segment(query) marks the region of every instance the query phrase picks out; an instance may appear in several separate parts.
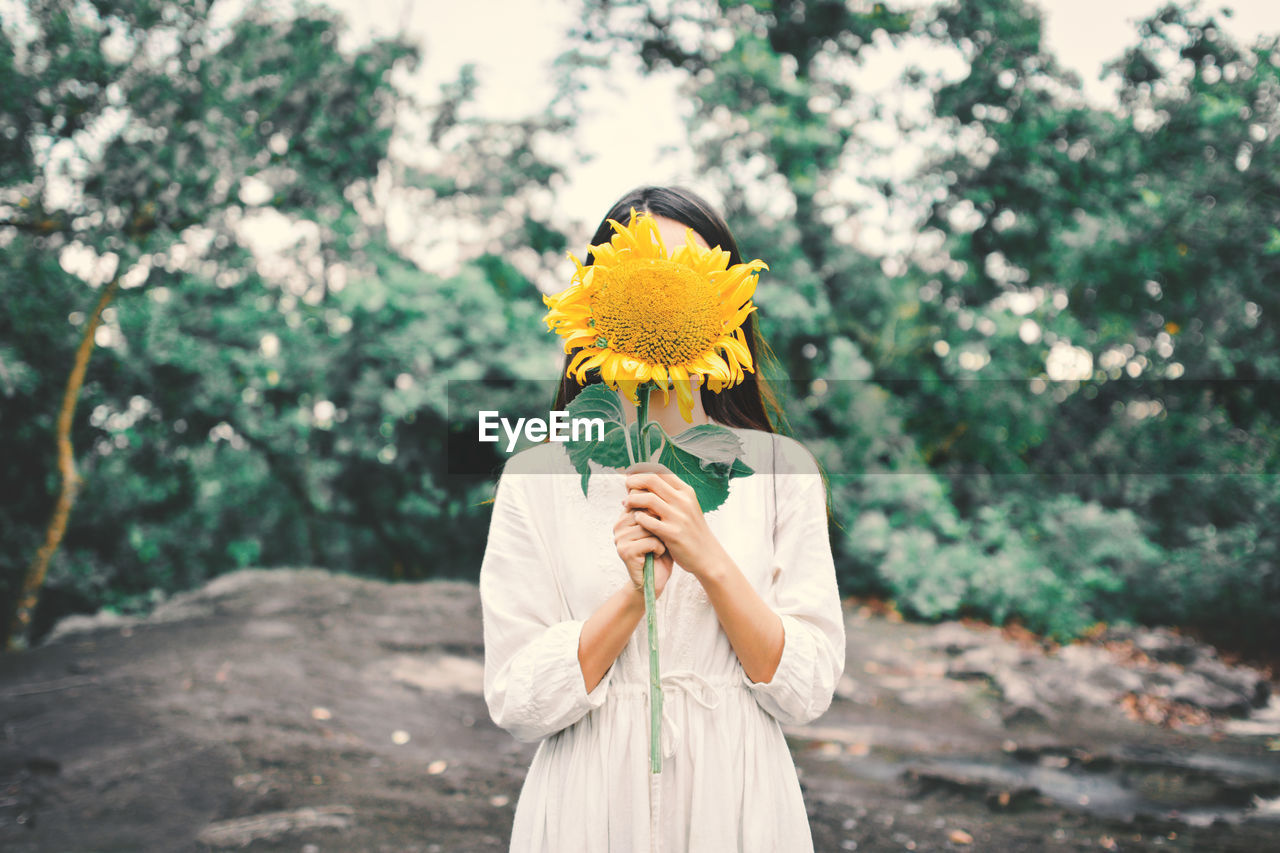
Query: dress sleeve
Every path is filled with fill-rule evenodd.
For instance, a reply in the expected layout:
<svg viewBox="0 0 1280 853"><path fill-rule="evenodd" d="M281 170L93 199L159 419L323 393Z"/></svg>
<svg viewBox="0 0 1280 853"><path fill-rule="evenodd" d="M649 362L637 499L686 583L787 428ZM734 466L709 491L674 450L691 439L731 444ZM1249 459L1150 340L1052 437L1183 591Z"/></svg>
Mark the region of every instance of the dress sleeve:
<svg viewBox="0 0 1280 853"><path fill-rule="evenodd" d="M777 508L771 581L764 598L783 621L785 646L778 666L770 682L755 683L742 676L760 705L783 724L800 725L814 720L828 709L845 663L845 630L828 531L824 484L813 457L798 442L779 438L779 461L776 468Z"/></svg>
<svg viewBox="0 0 1280 853"><path fill-rule="evenodd" d="M583 621L568 618L545 534L536 521L547 516L533 513L528 488L548 481L541 476L503 473L495 499L479 582L483 623L484 653L484 695L492 720L519 740L534 743L567 727L604 702L612 667L592 691L587 694L577 654Z"/></svg>

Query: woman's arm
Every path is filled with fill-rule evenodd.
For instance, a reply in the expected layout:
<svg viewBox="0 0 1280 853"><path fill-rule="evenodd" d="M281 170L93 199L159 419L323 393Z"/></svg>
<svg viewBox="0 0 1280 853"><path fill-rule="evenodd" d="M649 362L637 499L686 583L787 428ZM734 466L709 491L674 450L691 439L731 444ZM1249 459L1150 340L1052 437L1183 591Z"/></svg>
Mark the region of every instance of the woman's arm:
<svg viewBox="0 0 1280 853"><path fill-rule="evenodd" d="M739 568L726 553L722 560L717 560L696 573L747 676L754 683L767 683L772 680L782 656L784 645L784 630L782 620L768 605L747 580Z"/></svg>
<svg viewBox="0 0 1280 853"><path fill-rule="evenodd" d="M629 582L608 599L587 619L582 628L578 649L578 657L586 692L593 690L625 647L644 614L645 610L643 591L635 589Z"/></svg>
<svg viewBox="0 0 1280 853"><path fill-rule="evenodd" d="M578 651L578 657L586 690L593 690L625 647L645 612L642 576L645 554L655 553L655 597L659 597L672 572L672 559L661 542L636 523L633 512L624 510L614 526L615 543L619 556L627 567L631 581L603 603L583 625Z"/></svg>
<svg viewBox="0 0 1280 853"><path fill-rule="evenodd" d="M628 469L627 485L629 490L624 506L635 511L636 521L665 544L671 557L701 582L724 630L749 679L755 684L771 681L781 659L784 646L784 627L781 619L747 580L708 525L692 488L663 466L652 463L642 463Z"/></svg>
<svg viewBox="0 0 1280 853"><path fill-rule="evenodd" d="M565 606L553 554L557 545L551 515L553 491L546 487L551 480L534 472L543 470L542 461L529 455L544 452L537 449L512 457L498 487L479 583L482 608L485 652L484 696L494 723L522 741L535 742L571 725L605 701L608 689L607 666L587 691L579 653L586 621L571 618Z"/></svg>

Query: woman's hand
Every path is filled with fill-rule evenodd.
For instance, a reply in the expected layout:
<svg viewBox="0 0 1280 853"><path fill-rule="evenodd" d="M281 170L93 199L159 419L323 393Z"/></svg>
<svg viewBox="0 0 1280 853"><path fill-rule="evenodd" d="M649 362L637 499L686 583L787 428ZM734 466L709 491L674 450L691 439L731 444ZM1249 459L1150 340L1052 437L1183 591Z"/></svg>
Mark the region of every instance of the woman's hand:
<svg viewBox="0 0 1280 853"><path fill-rule="evenodd" d="M623 505L628 509L645 511L636 516L637 523L663 543L670 558L701 580L705 580L708 572L725 565L729 558L715 534L711 531L692 488L666 467L656 463L647 462L637 464L627 469L626 485L629 491Z"/></svg>
<svg viewBox="0 0 1280 853"><path fill-rule="evenodd" d="M634 587L641 588L643 584L643 567L646 553L655 554L654 571L655 598L660 595L672 573L673 561L663 542L654 536L637 523L636 518L645 514L643 510L624 509L614 527L615 546L626 567Z"/></svg>

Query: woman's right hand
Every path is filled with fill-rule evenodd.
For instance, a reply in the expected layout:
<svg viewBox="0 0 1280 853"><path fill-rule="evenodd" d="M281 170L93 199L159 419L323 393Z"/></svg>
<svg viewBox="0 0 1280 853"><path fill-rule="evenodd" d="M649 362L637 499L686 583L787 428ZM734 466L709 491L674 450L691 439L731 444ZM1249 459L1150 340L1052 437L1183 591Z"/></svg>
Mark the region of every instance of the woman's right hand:
<svg viewBox="0 0 1280 853"><path fill-rule="evenodd" d="M654 569L655 598L660 595L672 573L673 561L662 541L643 528L635 519L635 514L641 510L623 510L613 529L617 552L627 569L632 583L637 589L642 588L645 555L652 552L655 556Z"/></svg>

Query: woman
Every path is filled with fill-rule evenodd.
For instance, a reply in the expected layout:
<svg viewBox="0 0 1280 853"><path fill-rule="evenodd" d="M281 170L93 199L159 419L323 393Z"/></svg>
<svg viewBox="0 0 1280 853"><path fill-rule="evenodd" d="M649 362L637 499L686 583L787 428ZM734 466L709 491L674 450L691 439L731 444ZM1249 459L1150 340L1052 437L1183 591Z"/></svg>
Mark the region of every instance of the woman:
<svg viewBox="0 0 1280 853"><path fill-rule="evenodd" d="M766 409L767 389L751 376L719 394L695 388L692 425L678 412L676 395L652 394L649 413L672 436L698 423L719 422L739 436L754 475L732 480L729 498L715 511L703 514L691 489L660 464L640 463L623 473L602 469L592 474L587 495L561 444L541 444L510 459L499 485L480 580L485 642L485 697L494 721L522 741L540 742L517 804L511 846L512 851L794 851L813 850L798 780L780 725L808 723L827 709L844 664L844 629L828 537L824 484L812 456L799 443L775 433ZM592 246L610 239L609 219L624 221L631 208L652 215L666 246L680 245L690 227L703 246L721 246L739 263L738 249L722 218L702 199L684 189L641 188L620 199L601 224ZM647 553L654 553L663 698L662 772L652 804L649 771L649 680L641 570ZM562 410L582 386L565 376L554 407ZM758 365L755 325L752 314L745 327L748 347ZM630 421L636 408L620 394Z"/></svg>

